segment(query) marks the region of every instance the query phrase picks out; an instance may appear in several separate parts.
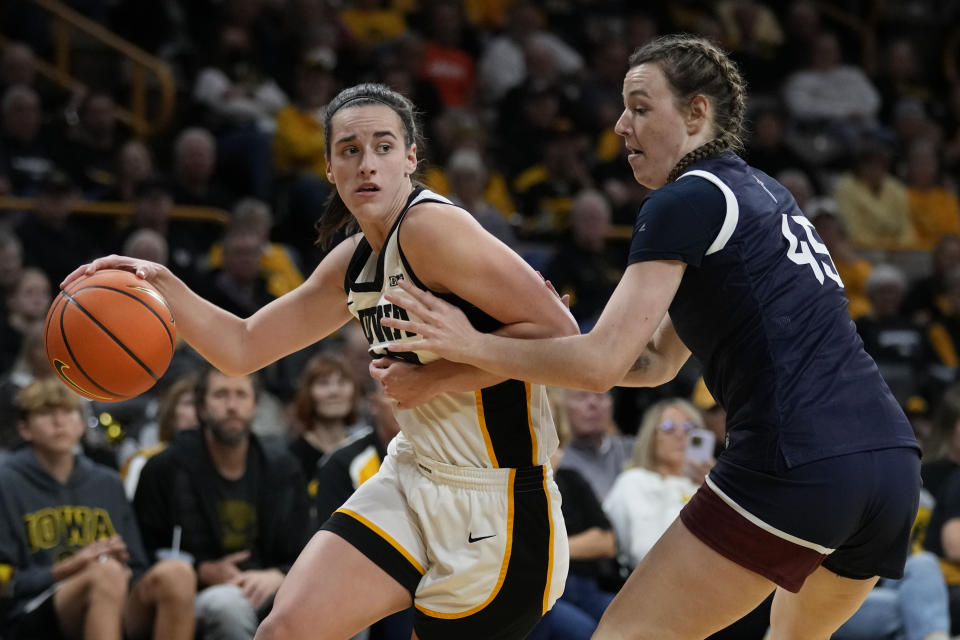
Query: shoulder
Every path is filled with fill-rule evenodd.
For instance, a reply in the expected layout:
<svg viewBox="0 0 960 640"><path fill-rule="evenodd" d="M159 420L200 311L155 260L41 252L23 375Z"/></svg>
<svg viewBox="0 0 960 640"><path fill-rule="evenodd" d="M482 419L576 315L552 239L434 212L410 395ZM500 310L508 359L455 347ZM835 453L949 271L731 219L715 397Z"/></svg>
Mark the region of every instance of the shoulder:
<svg viewBox="0 0 960 640"><path fill-rule="evenodd" d="M672 183L652 192L644 202L641 208L641 213L651 213L666 210L674 213L678 211L701 212L706 209L713 209L724 212L726 208L726 197L718 183L702 175L684 175Z"/></svg>
<svg viewBox="0 0 960 640"><path fill-rule="evenodd" d="M451 203L430 201L415 204L407 211L401 224L399 230L405 249L414 246L432 246L435 250L437 241L450 242L450 232L474 231L478 229L479 225L473 217L464 209Z"/></svg>

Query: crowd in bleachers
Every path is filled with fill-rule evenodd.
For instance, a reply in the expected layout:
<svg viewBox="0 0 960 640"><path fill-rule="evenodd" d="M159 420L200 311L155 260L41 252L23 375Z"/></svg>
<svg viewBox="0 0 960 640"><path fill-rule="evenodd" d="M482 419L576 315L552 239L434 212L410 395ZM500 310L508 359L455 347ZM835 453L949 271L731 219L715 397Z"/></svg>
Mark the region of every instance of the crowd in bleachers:
<svg viewBox="0 0 960 640"><path fill-rule="evenodd" d="M879 587L875 597L928 606L947 590L954 632L960 633L960 184L960 3L947 0L814 2L550 0L170 0L163 2L76 0L66 3L169 64L178 94L173 121L159 134L141 139L117 117L131 80L123 63L85 42L72 53L86 90L71 93L37 73L35 62L55 54L49 16L25 0L6 0L0 12L0 171L0 471L23 450L26 390L54 375L44 357L40 325L59 283L70 271L100 254L121 253L165 264L204 297L244 318L300 284L323 256L313 227L330 194L320 113L339 89L365 81L381 82L410 97L422 113L427 146L420 150L420 181L463 207L552 281L584 330L591 327L624 270L628 231L645 194L634 178L613 125L623 106L621 86L629 52L659 34L685 30L708 37L732 53L748 83L746 160L787 185L823 243L810 234L810 247L830 255L847 292L850 317L924 444L925 502L918 519L914 581ZM349 492L376 471L392 431L388 406L368 374L367 342L358 327L348 327L331 339L282 359L257 373L249 419L259 458L227 483L228 454L204 461L220 473L193 477L237 498L234 512L213 517L233 533L184 531L183 547L198 564L197 626L210 638L250 638L282 576L311 532ZM570 433L559 466L573 561L565 595L531 638L585 638L625 576L702 480L706 468L682 459L690 429L707 429L723 449L722 411L698 382L698 364L690 361L675 381L655 389L556 393L556 418ZM198 456L213 411L203 405L211 374L188 344L179 344L169 369L152 390L129 402L77 404L85 426L78 441L88 457L121 471L143 540L125 542L151 555L168 546L179 516L158 506L191 489L157 476L161 467L176 477L177 456ZM862 613L837 638L876 638L893 626L907 639L950 630L926 627L882 604ZM299 507L280 517L259 501L260 481L280 483ZM769 602L725 637L762 638ZM370 631L371 638L409 637L410 616L402 614ZM79 213L80 201L131 203L130 215ZM0 545L0 598L21 560ZM172 214L184 205L224 211L228 222ZM940 611L916 616L943 628ZM47 410L65 404L57 399L39 402Z"/></svg>

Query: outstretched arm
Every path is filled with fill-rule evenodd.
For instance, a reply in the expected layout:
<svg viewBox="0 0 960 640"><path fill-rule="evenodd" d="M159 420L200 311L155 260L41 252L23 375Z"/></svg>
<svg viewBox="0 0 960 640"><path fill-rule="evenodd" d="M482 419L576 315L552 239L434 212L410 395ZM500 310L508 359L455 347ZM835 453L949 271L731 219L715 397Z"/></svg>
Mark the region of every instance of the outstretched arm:
<svg viewBox="0 0 960 640"><path fill-rule="evenodd" d="M665 316L685 270L685 264L677 261L653 261L636 263L629 266L593 330L587 335L545 339L520 340L480 333L474 330L458 309L407 283L401 283L404 294L387 294L390 301L408 309L411 321L384 318L382 324L421 335L422 339L401 344L404 350L424 349L432 351L447 359L466 363L503 376L563 387L602 391L619 384L653 337Z"/></svg>
<svg viewBox="0 0 960 640"><path fill-rule="evenodd" d="M350 318L343 289L344 274L357 239L352 238L343 242L328 254L304 284L268 304L247 319L242 319L216 306L198 295L165 267L156 263L115 255L98 259L75 270L60 287L66 288L77 278L94 273L98 269L127 269L154 286L170 306L180 335L206 359L225 374L240 375L255 371L284 356L310 345L336 330Z"/></svg>

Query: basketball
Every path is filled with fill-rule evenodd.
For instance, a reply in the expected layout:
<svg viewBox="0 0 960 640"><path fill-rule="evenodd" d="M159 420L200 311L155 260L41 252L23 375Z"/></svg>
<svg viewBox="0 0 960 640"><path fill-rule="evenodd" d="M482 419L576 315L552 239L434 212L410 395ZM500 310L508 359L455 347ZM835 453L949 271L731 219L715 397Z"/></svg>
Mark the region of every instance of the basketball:
<svg viewBox="0 0 960 640"><path fill-rule="evenodd" d="M150 284L125 270L107 269L79 279L58 295L48 311L44 325L44 342L48 360L62 381L76 392L92 400L111 402L132 398L149 389L167 369L173 354L176 340L176 330L173 316L166 302Z"/></svg>

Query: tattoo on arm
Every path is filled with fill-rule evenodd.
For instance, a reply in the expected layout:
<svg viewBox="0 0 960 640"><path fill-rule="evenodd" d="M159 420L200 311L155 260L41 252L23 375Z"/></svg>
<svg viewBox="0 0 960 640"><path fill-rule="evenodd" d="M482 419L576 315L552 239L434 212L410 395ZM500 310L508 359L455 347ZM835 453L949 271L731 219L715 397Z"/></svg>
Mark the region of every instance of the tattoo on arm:
<svg viewBox="0 0 960 640"><path fill-rule="evenodd" d="M650 368L651 364L651 359L649 355L644 351L637 359L631 368L631 371L640 371L645 372Z"/></svg>

